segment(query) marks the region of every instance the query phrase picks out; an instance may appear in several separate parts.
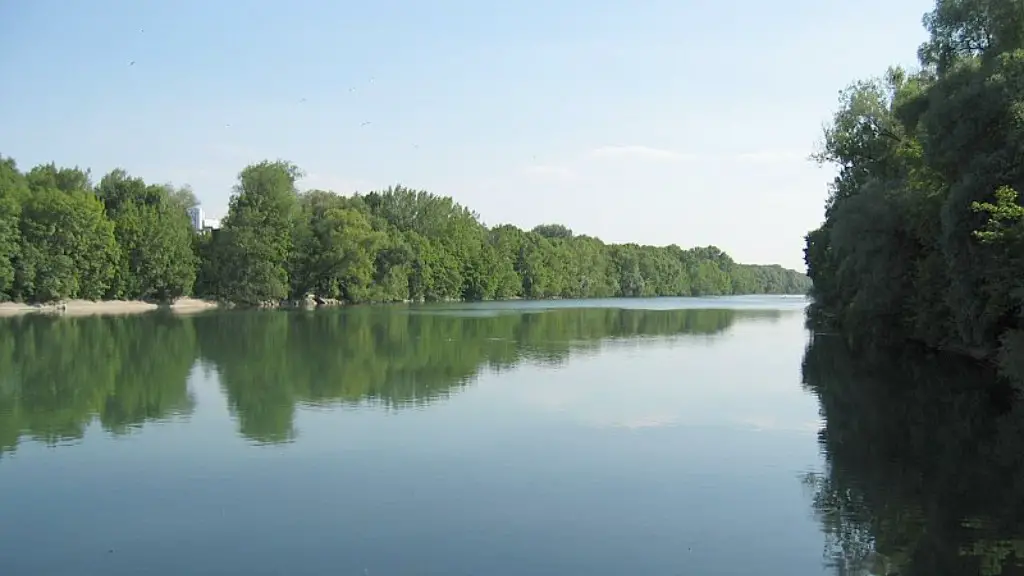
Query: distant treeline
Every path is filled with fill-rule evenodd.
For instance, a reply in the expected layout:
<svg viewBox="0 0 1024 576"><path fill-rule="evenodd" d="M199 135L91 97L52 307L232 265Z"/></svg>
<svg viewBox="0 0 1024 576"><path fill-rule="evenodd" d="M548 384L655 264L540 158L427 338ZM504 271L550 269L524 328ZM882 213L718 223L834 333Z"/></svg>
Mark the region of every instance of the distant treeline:
<svg viewBox="0 0 1024 576"><path fill-rule="evenodd" d="M902 342L915 339L935 348L954 348L989 357L1001 349L1007 359L1014 347L1024 352L1024 208L1017 192L1024 184L1024 11L1019 0L941 0L923 20L931 38L919 48L920 71L891 68L883 78L858 82L844 92L832 125L826 129L820 159L837 165L840 173L831 187L824 224L807 235L806 262L814 284L812 312L853 334L865 335L869 341Z"/></svg>
<svg viewBox="0 0 1024 576"><path fill-rule="evenodd" d="M347 197L321 190L299 191L295 185L302 173L291 163L267 160L242 169L222 228L211 233L194 232L186 211L198 203L189 188L150 184L116 169L93 185L88 171L43 164L22 174L12 159L0 159L0 300L47 302L68 299L137 299L167 301L193 295L251 306L310 298L356 303L371 302L612 297L617 296L691 296L744 294L805 294L811 286L808 277L779 266L739 265L717 247L689 248L606 244L597 238L576 235L562 225L543 225L527 231L506 224L488 229L476 214L447 198L401 187Z"/></svg>

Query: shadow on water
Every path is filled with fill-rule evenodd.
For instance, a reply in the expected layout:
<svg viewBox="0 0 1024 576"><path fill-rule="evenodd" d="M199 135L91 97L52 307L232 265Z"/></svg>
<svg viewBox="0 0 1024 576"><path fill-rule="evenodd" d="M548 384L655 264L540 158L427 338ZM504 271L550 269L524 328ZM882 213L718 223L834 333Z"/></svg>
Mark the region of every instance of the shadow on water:
<svg viewBox="0 0 1024 576"><path fill-rule="evenodd" d="M118 317L54 317L34 315L0 321L0 453L13 450L23 438L51 444L77 440L95 420L111 434L124 434L146 423L190 413L193 407L187 380L197 362L215 374L243 436L259 443L285 442L295 438L294 418L297 407L369 403L393 409L420 406L450 396L471 382L483 370L505 370L524 362L558 366L574 354L596 349L609 340L622 339L711 336L725 332L738 319L775 319L784 312L768 310L701 309L655 310L607 308L566 308L535 313L457 315L396 307L358 307L349 309L308 312L260 311L218 312L185 317L163 313Z"/></svg>
<svg viewBox="0 0 1024 576"><path fill-rule="evenodd" d="M818 396L824 423L819 435L827 471L804 478L813 495L813 506L826 536L825 556L839 575L1024 575L1024 407L1016 404L1010 384L997 378L995 371L965 360L910 350L889 354L853 354L838 336L818 336L810 342L803 364L804 385Z"/></svg>

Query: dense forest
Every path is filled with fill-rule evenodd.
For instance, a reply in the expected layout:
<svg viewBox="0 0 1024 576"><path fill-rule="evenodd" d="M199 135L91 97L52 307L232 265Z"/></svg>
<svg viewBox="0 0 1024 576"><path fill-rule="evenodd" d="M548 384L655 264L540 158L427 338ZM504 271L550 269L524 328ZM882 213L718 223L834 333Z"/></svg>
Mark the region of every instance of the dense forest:
<svg viewBox="0 0 1024 576"><path fill-rule="evenodd" d="M842 93L840 106L826 132L818 160L838 165L838 175L830 189L823 225L806 236L805 261L814 284L812 316L870 341L895 343L916 340L934 348L958 349L979 357L1009 358L1013 349L1024 351L1024 214L1018 192L1024 184L1024 4L1019 0L941 0L923 20L930 37L919 49L919 70L889 69L883 77L857 82Z"/></svg>
<svg viewBox="0 0 1024 576"><path fill-rule="evenodd" d="M355 303L374 302L615 297L620 296L688 296L770 293L806 294L811 282L805 275L776 266L742 265L714 246L689 249L606 243L551 223L525 231L510 225L486 227L477 215L449 198L400 187L348 197L321 190L298 191L297 184L302 174L292 163L264 160L241 170L222 229L206 233L194 232L186 211L198 203L191 189L151 184L115 169L94 185L88 171L47 164L22 173L11 158L0 159L0 301L49 302L71 299L119 299L167 301L191 295L249 306L314 299Z"/></svg>

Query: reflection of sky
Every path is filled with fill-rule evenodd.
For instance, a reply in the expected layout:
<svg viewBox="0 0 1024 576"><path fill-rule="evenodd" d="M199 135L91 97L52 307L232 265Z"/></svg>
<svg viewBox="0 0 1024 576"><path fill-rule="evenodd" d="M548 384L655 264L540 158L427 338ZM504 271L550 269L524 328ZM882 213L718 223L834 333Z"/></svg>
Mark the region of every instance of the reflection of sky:
<svg viewBox="0 0 1024 576"><path fill-rule="evenodd" d="M799 313L786 313L775 323L745 321L741 318L724 334L712 337L695 335L676 337L605 341L598 354L579 355L556 369L528 364L499 375L483 375L476 384L453 401L452 412L483 411L499 413L501 419L561 418L587 426L619 426L637 428L663 425L734 427L797 430L812 434L818 429L817 402L800 388L800 361L805 345L803 318Z"/></svg>
<svg viewBox="0 0 1024 576"><path fill-rule="evenodd" d="M711 309L759 310L804 310L809 300L803 296L750 295L746 296L630 298L591 299L585 300L515 300L480 302L461 302L445 304L413 305L408 308L411 313L444 314L463 316L486 316L506 313L517 314L569 308L609 308L647 310Z"/></svg>
<svg viewBox="0 0 1024 576"><path fill-rule="evenodd" d="M818 423L815 400L800 389L800 357L803 351L803 317L791 312L776 323L738 322L726 334L712 338L684 337L667 340L648 339L605 344L601 354L570 362L558 371L528 365L513 376L515 381L484 379L478 390L469 394L486 395L489 401L502 403L506 411L531 409L558 413L562 417L593 426L651 427L660 425L705 426L735 426L816 432Z"/></svg>

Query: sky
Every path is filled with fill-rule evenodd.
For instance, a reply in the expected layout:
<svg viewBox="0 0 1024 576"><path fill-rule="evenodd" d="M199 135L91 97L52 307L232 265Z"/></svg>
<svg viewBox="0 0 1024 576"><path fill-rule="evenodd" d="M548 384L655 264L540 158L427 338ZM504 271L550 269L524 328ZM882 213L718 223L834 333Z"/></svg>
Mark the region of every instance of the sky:
<svg viewBox="0 0 1024 576"><path fill-rule="evenodd" d="M934 5L926 0L777 0L632 0L402 1L294 0L288 1L0 0L0 154L15 158L23 169L46 162L91 168L95 180L117 166L149 181L192 185L208 217L223 217L239 170L263 158L291 160L307 174L298 186L351 194L399 184L447 196L476 211L487 225L509 223L526 228L553 221L607 241L690 247L714 244L744 263L776 263L803 271L803 234L819 225L833 169L808 161L838 103L838 92L854 80L882 74L890 64L914 65L916 49L925 38L920 17Z"/></svg>

